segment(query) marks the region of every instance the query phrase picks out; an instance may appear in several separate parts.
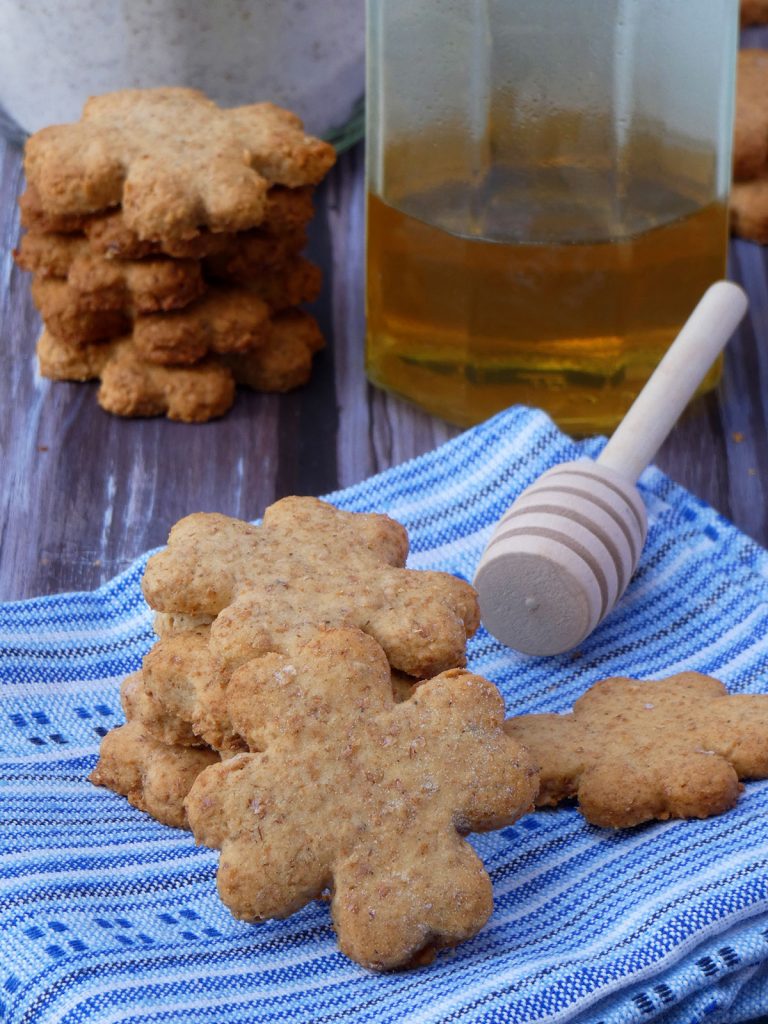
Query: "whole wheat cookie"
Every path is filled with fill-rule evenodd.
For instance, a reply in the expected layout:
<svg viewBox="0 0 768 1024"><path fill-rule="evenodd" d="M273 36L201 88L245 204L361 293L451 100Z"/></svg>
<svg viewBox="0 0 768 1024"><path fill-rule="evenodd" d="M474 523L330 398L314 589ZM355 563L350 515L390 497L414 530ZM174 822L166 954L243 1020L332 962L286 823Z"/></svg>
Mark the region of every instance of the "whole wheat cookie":
<svg viewBox="0 0 768 1024"><path fill-rule="evenodd" d="M120 688L120 698L126 721L140 723L143 731L158 742L168 746L206 746L204 740L193 731L191 724L168 710L147 692L143 669L127 676L123 681Z"/></svg>
<svg viewBox="0 0 768 1024"><path fill-rule="evenodd" d="M257 229L227 237L232 240L218 247L204 259L205 272L214 279L241 281L250 281L267 270L293 269L295 274L300 254L307 244L307 233L303 229L284 233L278 237Z"/></svg>
<svg viewBox="0 0 768 1024"><path fill-rule="evenodd" d="M617 677L599 682L578 699L571 714L533 714L509 719L505 724L506 732L528 748L542 775L537 805L548 806L570 797L577 797L582 815L593 824L623 829L652 819L701 818L722 813L735 805L742 787L738 779L768 777L768 695L729 695L721 681L690 671L653 682Z"/></svg>
<svg viewBox="0 0 768 1024"><path fill-rule="evenodd" d="M35 273L41 279L54 278L66 281L66 292L61 286L38 288L33 294L48 309L52 301L64 310L73 306L73 316L80 312L115 310L123 312L151 313L181 308L203 295L206 288L199 261L154 258L138 261L110 259L93 252L85 239L76 235L27 233L13 254L16 262L22 269Z"/></svg>
<svg viewBox="0 0 768 1024"><path fill-rule="evenodd" d="M272 314L316 298L320 288L320 270L306 260L300 258L284 266L268 268L245 284L210 284L200 298L191 302L178 290L179 275L172 270L163 276L169 281L173 295L164 299L160 297L157 274L153 266L136 261L137 272L128 276L108 273L89 291L81 291L64 279L35 275L32 284L33 299L47 327L55 336L71 345L86 345L132 332L137 351L147 361L166 365L193 364L209 354L229 354L250 351L267 342ZM183 306L161 312L147 310L163 301ZM133 285L146 291L131 292ZM147 311L142 311L136 303L143 303ZM109 278L115 287L107 287Z"/></svg>
<svg viewBox="0 0 768 1024"><path fill-rule="evenodd" d="M138 353L147 361L164 364L194 363L209 354L239 353L259 347L267 343L271 318L271 309L254 289L220 286L209 286L205 295L196 302L182 309L163 314L137 315L133 324L133 339Z"/></svg>
<svg viewBox="0 0 768 1024"><path fill-rule="evenodd" d="M171 366L195 363L208 354L235 353L253 349L267 342L271 316L270 306L253 290L234 286L212 285L200 299L182 308L161 313L142 313L126 304L116 309L94 309L91 301L62 280L35 276L32 283L33 298L49 331L62 341L79 347L131 333L137 354L146 361Z"/></svg>
<svg viewBox="0 0 768 1024"><path fill-rule="evenodd" d="M89 778L93 784L106 787L128 799L129 803L167 825L180 828L189 828L184 807L184 800L197 776L206 768L219 762L219 756L210 749L167 745L158 741L144 731L140 722L130 722L110 731L101 742L99 760Z"/></svg>
<svg viewBox="0 0 768 1024"><path fill-rule="evenodd" d="M144 657L142 671L126 678L121 688L123 707L129 720L140 720L146 732L165 743L210 746L226 757L248 749L246 738L236 731L229 716L227 697L228 686L235 666L219 655L210 642L210 626L198 626L190 629L174 631L161 638ZM278 653L288 656L304 645L315 630L310 626L300 632L281 637ZM412 695L416 681L393 670L391 677L393 698L398 703Z"/></svg>
<svg viewBox="0 0 768 1024"><path fill-rule="evenodd" d="M132 329L132 318L129 311L122 305L117 308L93 309L88 301L81 301L80 296L62 279L37 275L33 277L31 288L32 298L48 330L58 338L74 346L84 346L121 336Z"/></svg>
<svg viewBox="0 0 768 1024"><path fill-rule="evenodd" d="M308 314L295 310L276 315L269 323L264 344L260 348L234 356L210 356L192 365L162 365L146 362L130 335L109 341L77 346L64 342L49 331L44 331L36 347L41 375L51 380L70 381L102 380L97 400L106 411L125 416L150 416L167 414L169 418L186 422L203 422L224 414L234 402L236 384L258 391L285 392L305 384L310 377L313 355L323 347L323 338L316 321Z"/></svg>
<svg viewBox="0 0 768 1024"><path fill-rule="evenodd" d="M731 231L738 236L762 244L768 244L768 175L751 181L734 182L731 190L729 208Z"/></svg>
<svg viewBox="0 0 768 1024"><path fill-rule="evenodd" d="M308 383L311 374L313 356L324 348L325 341L315 318L301 310L289 309L272 316L264 344L255 350L242 353L224 354L219 357L222 364L230 369L237 384L255 391L272 392L287 392Z"/></svg>
<svg viewBox="0 0 768 1024"><path fill-rule="evenodd" d="M294 255L275 265L266 265L240 257L217 265L213 257L202 261L208 277L226 282L233 288L239 287L265 302L274 313L302 304L314 302L321 292L322 273L319 267L300 255Z"/></svg>
<svg viewBox="0 0 768 1024"><path fill-rule="evenodd" d="M56 380L83 381L100 378L101 382L97 397L100 406L107 412L126 417L144 417L164 415L173 420L190 423L203 422L222 415L232 406L235 396L235 382L231 371L213 358L206 359L192 366L164 366L148 363L138 355L131 337L120 338L105 343L74 347L63 342L48 331L44 331L36 347L41 376Z"/></svg>
<svg viewBox="0 0 768 1024"><path fill-rule="evenodd" d="M768 63L768 51L763 49L745 49L739 51L738 57L733 156L733 171L735 181L751 180L768 172Z"/></svg>
<svg viewBox="0 0 768 1024"><path fill-rule="evenodd" d="M140 239L126 224L120 207L100 214L49 214L43 209L39 195L33 186L29 184L18 200L21 224L29 232L85 235L94 251L106 256L127 259L141 259L148 256L167 255L176 258L200 259L225 247L236 247L240 240L247 238L249 232L230 233L203 231L191 238L154 241ZM274 237L301 232L313 217L313 187L291 188L271 186L266 195L264 216L256 232Z"/></svg>
<svg viewBox="0 0 768 1024"><path fill-rule="evenodd" d="M332 917L342 951L367 968L384 970L427 961L437 948L455 945L477 933L492 912L491 880L463 834L505 827L531 807L537 780L524 750L502 731L504 703L497 689L486 680L462 670L449 671L421 685L409 700L394 704L386 656L373 639L355 629L333 629L317 634L289 658L272 653L243 665L230 680L229 705L233 721L256 753L242 753L199 774L184 804L197 842L221 850L217 880L220 897L236 917L252 921L285 917L329 891Z"/></svg>
<svg viewBox="0 0 768 1024"><path fill-rule="evenodd" d="M314 213L312 187L288 189L274 185L267 191L263 218L256 230L232 233L203 230L193 237L181 239L165 238L159 241L142 240L127 224L120 209L82 219L80 230L84 232L92 248L103 255L129 259L138 259L154 255L165 254L175 258L191 258L200 259L224 251L234 254L241 245L253 245L250 237L267 238L279 243L283 238L301 238ZM33 212L27 212L27 221L39 224L57 223L55 219L48 218L34 207L34 201L27 200L27 210L32 205Z"/></svg>
<svg viewBox="0 0 768 1024"><path fill-rule="evenodd" d="M12 254L17 265L27 272L36 273L42 278L50 277L66 278L73 263L79 256L89 250L84 235L35 231L30 231L22 236L18 247Z"/></svg>
<svg viewBox="0 0 768 1024"><path fill-rule="evenodd" d="M80 122L41 129L28 140L25 150L25 174L45 211L53 215L90 214L121 205L125 224L141 239L157 240L193 238L202 229L231 232L254 228L264 220L268 190L271 183L295 188L319 183L336 157L331 145L306 135L299 117L268 102L224 110L199 91L181 87L117 91L87 100Z"/></svg>
<svg viewBox="0 0 768 1024"><path fill-rule="evenodd" d="M768 22L768 0L741 0L740 9L741 23L743 26L756 24L762 24Z"/></svg>
<svg viewBox="0 0 768 1024"><path fill-rule="evenodd" d="M142 582L145 597L154 610L175 615L216 617L210 634L219 654L234 663L274 649L283 637L294 634L306 625L358 626L379 641L394 668L418 679L465 664L465 643L479 625L477 598L471 585L447 573L404 569L409 544L404 528L385 515L348 513L314 498L288 497L268 507L261 527L218 514L194 514L179 521L171 530L167 548L149 559Z"/></svg>

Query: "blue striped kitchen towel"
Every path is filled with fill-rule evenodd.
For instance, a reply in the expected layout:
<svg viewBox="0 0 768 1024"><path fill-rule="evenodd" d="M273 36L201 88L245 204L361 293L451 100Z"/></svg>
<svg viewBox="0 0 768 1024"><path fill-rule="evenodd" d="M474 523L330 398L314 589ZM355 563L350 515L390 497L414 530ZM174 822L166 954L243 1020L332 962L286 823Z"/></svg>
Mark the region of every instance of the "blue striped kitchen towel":
<svg viewBox="0 0 768 1024"><path fill-rule="evenodd" d="M258 1024L269 1021L333 1024L376 1022L567 1022L617 1024L663 1019L670 1022L736 1022L768 1011L768 782L749 783L735 810L713 820L659 823L619 832L590 827L572 807L530 814L513 827L473 840L493 878L496 911L482 933L424 969L382 976L366 972L337 952L326 905L316 902L284 922L250 925L234 921L215 896L216 853L195 846L189 834L157 824L112 793L87 783L101 736L122 719L117 693L121 676L136 669L152 641L150 614L140 593L144 559L97 592L56 596L0 606L2 791L0 809L0 1019L11 1024L171 1024ZM601 677L619 674L653 678L689 669L716 675L734 692L768 691L768 555L703 504L651 468L640 482L650 515L650 534L638 573L619 608L577 653L549 659L523 657L504 649L481 630L470 644L470 666L500 684L510 713L568 710L581 692ZM414 568L449 570L470 579L493 524L518 493L546 468L584 452L538 412L517 407L426 455L330 497L344 509L386 511L408 526Z"/></svg>

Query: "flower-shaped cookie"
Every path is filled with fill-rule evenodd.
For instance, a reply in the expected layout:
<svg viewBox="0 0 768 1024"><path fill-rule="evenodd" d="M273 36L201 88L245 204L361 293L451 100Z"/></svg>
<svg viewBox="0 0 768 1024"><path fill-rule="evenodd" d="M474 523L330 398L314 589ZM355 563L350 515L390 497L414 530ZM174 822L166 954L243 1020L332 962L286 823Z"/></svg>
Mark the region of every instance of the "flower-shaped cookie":
<svg viewBox="0 0 768 1024"><path fill-rule="evenodd" d="M629 827L651 819L700 818L722 813L736 804L741 787L739 779L768 777L768 695L729 695L720 681L691 671L654 682L618 677L599 682L577 700L571 714L535 714L508 719L505 731L527 747L542 776L537 804L544 807L575 796L586 819L599 826Z"/></svg>
<svg viewBox="0 0 768 1024"><path fill-rule="evenodd" d="M125 678L120 691L127 718L140 720L146 732L165 743L211 746L225 757L248 749L245 738L236 731L230 718L228 703L228 688L234 667L211 650L209 626L198 627L171 633L159 640L144 658L142 671ZM414 680L393 670L391 674L392 693L396 702L407 699L413 692ZM309 627L300 634L283 636L279 653L289 656L306 643L314 628Z"/></svg>
<svg viewBox="0 0 768 1024"><path fill-rule="evenodd" d="M203 769L219 761L219 755L210 749L176 745L168 745L147 734L138 720L111 730L102 740L99 760L89 779L93 784L106 787L127 798L131 804L165 824L180 828L188 828L184 800L195 779Z"/></svg>
<svg viewBox="0 0 768 1024"><path fill-rule="evenodd" d="M491 883L478 857L462 835L509 825L531 806L537 781L524 750L503 731L503 699L491 682L461 670L451 670L419 686L409 700L394 704L388 662L376 642L356 629L332 629L319 632L291 657L272 653L241 666L230 681L229 708L235 727L259 753L243 753L200 774L186 800L187 814L197 841L221 850L218 877L219 894L235 916L253 921L286 916L329 891L333 920L343 952L365 966L384 970L426 959L434 949L456 944L479 931L492 910Z"/></svg>
<svg viewBox="0 0 768 1024"><path fill-rule="evenodd" d="M300 118L268 102L224 110L198 91L182 87L119 91L88 99L80 122L44 128L27 140L24 171L45 212L65 215L93 213L122 204L124 221L141 239L191 238L202 228L228 232L253 228L264 220L267 190L271 183L293 187L317 184L336 159L332 146L304 134Z"/></svg>
<svg viewBox="0 0 768 1024"><path fill-rule="evenodd" d="M465 663L465 643L479 625L476 594L468 584L446 573L403 569L409 544L404 529L387 516L343 512L315 498L289 497L266 509L262 527L217 514L193 514L173 526L167 549L149 559L142 585L147 601L158 612L215 618L210 640L217 653L232 663L281 648L281 642L309 625L332 626L354 625L373 636L383 647L393 668L421 679Z"/></svg>

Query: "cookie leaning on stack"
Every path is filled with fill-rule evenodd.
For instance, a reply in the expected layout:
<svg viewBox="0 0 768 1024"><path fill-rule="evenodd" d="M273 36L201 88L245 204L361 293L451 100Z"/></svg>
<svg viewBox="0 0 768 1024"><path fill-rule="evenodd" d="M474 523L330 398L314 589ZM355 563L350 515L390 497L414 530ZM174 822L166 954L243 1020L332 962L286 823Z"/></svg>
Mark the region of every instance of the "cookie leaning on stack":
<svg viewBox="0 0 768 1024"><path fill-rule="evenodd" d="M29 139L24 156L28 188L19 201L26 234L14 258L33 275L33 297L47 326L37 349L42 374L54 379L81 380L100 378L99 403L119 415L166 415L185 421L201 421L222 414L233 402L236 382L259 390L287 390L308 380L313 355L323 344L315 319L295 308L318 297L320 271L301 256L312 211L312 190L336 160L331 146L304 134L300 119L268 102L224 111L194 89L161 88L115 92L88 100L80 122L43 129Z"/></svg>

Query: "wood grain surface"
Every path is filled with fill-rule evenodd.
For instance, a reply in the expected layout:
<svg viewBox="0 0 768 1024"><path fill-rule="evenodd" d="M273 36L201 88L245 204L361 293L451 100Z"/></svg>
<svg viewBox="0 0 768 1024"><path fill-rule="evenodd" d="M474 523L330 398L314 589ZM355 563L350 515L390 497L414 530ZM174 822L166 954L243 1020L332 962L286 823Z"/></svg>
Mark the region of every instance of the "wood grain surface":
<svg viewBox="0 0 768 1024"><path fill-rule="evenodd" d="M192 427L159 419L126 421L101 412L95 401L96 385L49 383L36 374L33 352L40 324L30 299L28 276L17 270L10 257L19 235L16 198L22 187L20 150L0 141L0 600L11 600L60 591L90 589L112 577L145 550L163 544L172 523L189 512L213 510L248 519L259 517L269 503L288 493L323 494L435 447L459 431L366 384L363 363L364 313L364 209L362 148L346 153L319 192L308 254L325 269L325 288L315 308L328 342L309 386L285 397L242 393L230 415L219 421ZM712 505L758 541L768 545L768 267L765 250L751 243L733 242L729 276L745 285L752 303L748 317L728 350L724 378L717 392L693 403L663 448L656 462L669 474Z"/></svg>

